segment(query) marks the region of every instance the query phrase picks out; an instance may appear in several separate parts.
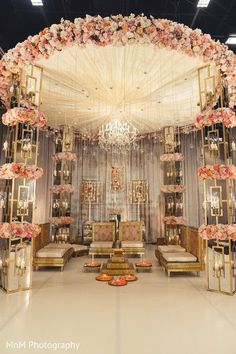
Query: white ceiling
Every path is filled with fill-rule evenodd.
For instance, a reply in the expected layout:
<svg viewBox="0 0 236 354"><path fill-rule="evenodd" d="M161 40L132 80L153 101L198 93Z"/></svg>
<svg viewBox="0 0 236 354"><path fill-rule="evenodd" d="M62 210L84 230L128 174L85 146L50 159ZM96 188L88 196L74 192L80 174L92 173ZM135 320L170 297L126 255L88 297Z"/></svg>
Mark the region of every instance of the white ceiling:
<svg viewBox="0 0 236 354"><path fill-rule="evenodd" d="M55 127L65 123L74 126L85 133L95 133L102 124L116 118L130 122L141 132L154 131L168 125L184 125L192 123L195 115L199 110L197 104L199 100L197 74L197 68L203 65L201 58L191 58L176 51L156 48L152 45L129 45L117 47L113 46L102 47L87 45L85 49L76 46L65 49L61 52L53 54L48 60L41 60L36 63L44 68L42 88L42 103L41 110L47 115L50 125Z"/></svg>

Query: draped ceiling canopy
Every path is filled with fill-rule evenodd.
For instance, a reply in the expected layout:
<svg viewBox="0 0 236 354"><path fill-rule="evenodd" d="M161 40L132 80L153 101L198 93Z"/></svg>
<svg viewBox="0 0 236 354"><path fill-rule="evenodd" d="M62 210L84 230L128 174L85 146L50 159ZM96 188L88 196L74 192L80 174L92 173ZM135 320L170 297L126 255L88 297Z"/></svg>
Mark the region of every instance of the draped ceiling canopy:
<svg viewBox="0 0 236 354"><path fill-rule="evenodd" d="M179 52L157 48L150 44L100 47L91 45L82 48L75 46L67 48L58 53L54 53L49 59L40 60L37 64L43 68L42 99L42 104L41 108L48 118L50 126L57 126L64 123L71 124L85 133L96 133L102 124L116 118L132 123L141 133L157 130L167 125L177 125L182 126L192 123L195 115L199 110L198 104L199 100L197 70L203 63L199 57L191 58Z"/></svg>
<svg viewBox="0 0 236 354"><path fill-rule="evenodd" d="M199 111L198 102L198 92L197 69L203 65L210 64L213 75L219 69L228 83L230 107L236 105L236 56L226 45L216 42L198 29L193 30L185 25L163 19L148 18L142 15L131 15L129 16L116 15L104 18L88 16L76 19L72 22L62 19L61 23L54 25L27 39L5 54L0 62L0 97L7 108L11 99L11 78L28 69L29 64L37 65L43 68L41 108L48 118L50 126L55 127L62 124L71 124L84 133L96 133L102 124L116 118L132 123L140 133L154 131L168 125L183 126L193 122L195 113Z"/></svg>

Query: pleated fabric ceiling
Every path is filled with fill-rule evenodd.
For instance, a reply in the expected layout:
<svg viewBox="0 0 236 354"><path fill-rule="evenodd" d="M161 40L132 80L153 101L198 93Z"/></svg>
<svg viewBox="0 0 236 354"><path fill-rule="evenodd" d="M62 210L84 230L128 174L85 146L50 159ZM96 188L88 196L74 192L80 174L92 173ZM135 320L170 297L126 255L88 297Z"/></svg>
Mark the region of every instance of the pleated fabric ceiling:
<svg viewBox="0 0 236 354"><path fill-rule="evenodd" d="M76 46L66 48L50 56L50 58L37 61L36 64L43 67L42 100L41 110L46 114L52 127L56 127L64 123L72 125L85 134L96 133L101 125L115 118L132 123L140 133L154 131L169 125L184 126L192 123L195 115L199 110L198 104L199 100L197 70L203 63L200 57L189 57L177 51L157 48L150 44L135 44L123 46L111 46L103 47L88 45L83 48Z"/></svg>

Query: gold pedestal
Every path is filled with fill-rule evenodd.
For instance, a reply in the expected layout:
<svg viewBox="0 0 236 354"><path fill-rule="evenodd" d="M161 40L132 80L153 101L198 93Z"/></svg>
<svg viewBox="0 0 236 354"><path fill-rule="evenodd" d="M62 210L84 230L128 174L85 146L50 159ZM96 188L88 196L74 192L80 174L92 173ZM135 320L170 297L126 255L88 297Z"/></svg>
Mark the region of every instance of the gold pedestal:
<svg viewBox="0 0 236 354"><path fill-rule="evenodd" d="M133 264L129 263L127 259L124 257L124 253L123 249L115 249L114 251L114 255L106 262L108 263L103 264L102 268L101 273L104 274L115 276L131 274L134 274L135 272Z"/></svg>

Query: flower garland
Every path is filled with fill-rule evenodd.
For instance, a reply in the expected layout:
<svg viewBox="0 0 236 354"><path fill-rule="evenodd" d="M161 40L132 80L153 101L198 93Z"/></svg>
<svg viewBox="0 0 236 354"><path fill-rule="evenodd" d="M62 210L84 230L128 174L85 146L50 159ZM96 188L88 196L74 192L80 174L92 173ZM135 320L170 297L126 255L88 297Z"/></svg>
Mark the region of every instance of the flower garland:
<svg viewBox="0 0 236 354"><path fill-rule="evenodd" d="M198 168L198 176L201 180L210 179L224 180L229 179L236 179L236 167L233 165L216 165L212 166L208 165L203 167Z"/></svg>
<svg viewBox="0 0 236 354"><path fill-rule="evenodd" d="M197 115L195 119L195 124L196 128L200 129L205 126L209 126L213 124L220 123L224 123L225 126L231 128L236 126L236 115L234 111L232 109L228 108L219 108L215 109L209 110Z"/></svg>
<svg viewBox="0 0 236 354"><path fill-rule="evenodd" d="M214 239L218 239L222 240L229 239L236 240L236 224L218 224L216 225L201 225L199 229L199 233L200 237L201 237L208 240Z"/></svg>
<svg viewBox="0 0 236 354"><path fill-rule="evenodd" d="M27 165L22 163L18 163L12 162L14 163L7 163L1 166L0 169L0 179L24 178L32 180L36 180L42 176L43 174L43 169L34 165Z"/></svg>
<svg viewBox="0 0 236 354"><path fill-rule="evenodd" d="M182 193L186 190L186 186L184 185L162 185L161 187L161 191L165 193Z"/></svg>
<svg viewBox="0 0 236 354"><path fill-rule="evenodd" d="M162 162L179 161L183 161L184 159L184 155L181 153L174 153L170 154L164 154L160 155L160 161Z"/></svg>
<svg viewBox="0 0 236 354"><path fill-rule="evenodd" d="M115 45L138 44L152 44L160 48L165 48L179 51L189 56L202 58L205 63L214 62L216 66L221 72L225 74L229 85L235 86L236 70L236 56L226 45L212 39L209 34L202 34L201 30L197 29L192 29L184 25L165 19L156 19L152 17L148 18L142 15L136 16L132 14L128 16L117 15L103 18L99 16L94 17L86 15L85 19L77 18L72 22L62 19L60 24L54 24L50 27L43 30L38 34L33 36L29 36L24 42L18 44L4 55L0 62L0 96L7 107L9 100L9 89L12 74L18 74L23 67L43 58L46 59L56 51L60 51L67 46L91 44L100 46ZM233 91L230 96L230 101L231 107L236 103L236 95Z"/></svg>
<svg viewBox="0 0 236 354"><path fill-rule="evenodd" d="M68 225L74 222L74 218L73 218L69 216L62 216L60 217L51 217L49 220L49 222L56 226L64 225Z"/></svg>
<svg viewBox="0 0 236 354"><path fill-rule="evenodd" d="M40 234L41 230L40 226L36 224L24 223L9 223L5 222L7 223L0 223L0 238L19 238L17 237L24 238L29 238L29 239L37 236Z"/></svg>
<svg viewBox="0 0 236 354"><path fill-rule="evenodd" d="M2 116L2 121L4 125L14 126L18 123L23 123L30 124L30 125L42 128L47 124L47 119L43 113L34 108L25 108L18 107L10 109Z"/></svg>
<svg viewBox="0 0 236 354"><path fill-rule="evenodd" d="M52 160L55 161L65 160L70 161L76 161L77 157L75 153L69 152L62 152L58 153L54 155L52 155Z"/></svg>
<svg viewBox="0 0 236 354"><path fill-rule="evenodd" d="M72 193L74 191L74 187L70 184L62 184L60 185L54 185L50 187L50 191L53 193L64 193L62 192Z"/></svg>
<svg viewBox="0 0 236 354"><path fill-rule="evenodd" d="M180 216L179 217L175 216L165 216L164 218L163 216L163 221L168 225L186 225L186 219L184 217Z"/></svg>

